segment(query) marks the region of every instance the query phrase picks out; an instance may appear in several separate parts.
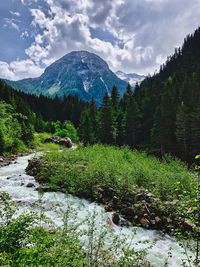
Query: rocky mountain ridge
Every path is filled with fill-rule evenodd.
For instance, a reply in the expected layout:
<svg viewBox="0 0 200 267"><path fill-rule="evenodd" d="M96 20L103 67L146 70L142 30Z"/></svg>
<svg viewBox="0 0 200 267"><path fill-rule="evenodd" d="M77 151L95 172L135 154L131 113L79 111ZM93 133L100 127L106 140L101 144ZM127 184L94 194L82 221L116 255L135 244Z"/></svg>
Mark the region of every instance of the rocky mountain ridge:
<svg viewBox="0 0 200 267"><path fill-rule="evenodd" d="M92 96L93 96L97 104L101 102L105 93L111 94L112 88L115 85L118 89L121 96L126 92L127 82L120 79L110 70L108 64L101 58L95 54L84 51L73 51L55 62L45 69L44 73L39 78L32 78L15 81L5 81L16 90L20 90L26 93L30 93L38 95L42 94L48 96L53 97L57 96L62 97L65 95L78 95L79 98L85 101L90 101Z"/></svg>

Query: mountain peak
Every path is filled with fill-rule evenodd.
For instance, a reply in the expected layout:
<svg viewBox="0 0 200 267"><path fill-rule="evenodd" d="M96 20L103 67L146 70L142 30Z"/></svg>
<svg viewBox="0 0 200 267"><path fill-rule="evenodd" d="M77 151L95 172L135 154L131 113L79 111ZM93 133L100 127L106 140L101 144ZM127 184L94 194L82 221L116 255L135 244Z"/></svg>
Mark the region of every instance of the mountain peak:
<svg viewBox="0 0 200 267"><path fill-rule="evenodd" d="M113 86L117 86L120 94L122 96L126 89L127 83L119 78L110 70L108 65L102 58L95 54L87 51L81 50L83 51L72 51L50 65L40 77L31 79L26 79L19 81L15 82L7 81L14 89L21 90L28 93L32 93L38 95L41 93L44 95L53 97L57 94L60 98L65 95L78 95L80 99L82 99L85 101L90 101L91 97L93 96L97 103L101 102L106 91L110 94Z"/></svg>
<svg viewBox="0 0 200 267"><path fill-rule="evenodd" d="M133 87L135 87L136 83L140 83L139 84L145 79L145 76L144 75L140 75L135 73L129 73L127 74L119 70L119 72L118 70L115 74L121 79L125 81L131 85Z"/></svg>

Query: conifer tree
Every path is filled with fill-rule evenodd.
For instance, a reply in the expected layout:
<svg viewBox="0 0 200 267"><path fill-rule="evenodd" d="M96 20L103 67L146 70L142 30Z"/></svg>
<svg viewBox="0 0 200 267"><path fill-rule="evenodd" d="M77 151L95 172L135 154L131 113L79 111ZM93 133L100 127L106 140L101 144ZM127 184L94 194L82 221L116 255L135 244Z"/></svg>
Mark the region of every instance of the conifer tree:
<svg viewBox="0 0 200 267"><path fill-rule="evenodd" d="M125 143L131 147L132 148L134 148L136 146L137 140L136 119L137 114L136 113L136 105L134 101L133 96L131 96L130 95L129 100L126 113L126 117L125 134Z"/></svg>
<svg viewBox="0 0 200 267"><path fill-rule="evenodd" d="M93 137L93 139L92 143L97 142L98 138L98 128L99 128L98 124L98 120L97 115L98 111L94 100L94 97L92 97L89 110L89 114L88 115L90 119L91 125L91 133Z"/></svg>
<svg viewBox="0 0 200 267"><path fill-rule="evenodd" d="M190 145L191 141L191 132L190 125L189 110L187 106L182 102L177 112L176 119L176 136L178 144L179 151L179 155L182 159L186 161L190 158L191 154L191 149Z"/></svg>
<svg viewBox="0 0 200 267"><path fill-rule="evenodd" d="M84 144L85 145L94 143L94 134L92 130L92 124L89 116L89 112L87 108L82 114L81 117L78 130L78 134L80 139Z"/></svg>
<svg viewBox="0 0 200 267"><path fill-rule="evenodd" d="M113 135L113 114L110 97L109 98L107 91L105 95L106 96L104 96L100 110L100 123L99 138L102 143L108 144L112 144L114 140Z"/></svg>

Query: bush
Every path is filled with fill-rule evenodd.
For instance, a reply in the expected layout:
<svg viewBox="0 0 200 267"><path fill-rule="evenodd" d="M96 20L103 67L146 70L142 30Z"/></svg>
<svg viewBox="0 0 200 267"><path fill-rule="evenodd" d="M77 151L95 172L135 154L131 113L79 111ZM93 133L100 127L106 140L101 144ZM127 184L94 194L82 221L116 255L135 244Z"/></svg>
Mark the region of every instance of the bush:
<svg viewBox="0 0 200 267"><path fill-rule="evenodd" d="M42 175L48 179L50 184L54 186L62 186L69 193L80 195L94 195L97 184L108 188L112 188L118 191L122 195L128 190L132 190L136 185L153 191L156 195L160 195L163 200L169 200L177 197L176 182L180 181L183 186L182 190L186 190L190 193L191 175L186 166L177 159L166 159L161 162L156 157L149 157L144 153L133 151L135 152L130 151L127 147L121 148L99 145L93 145L95 146L81 147L75 150L49 153L43 157L44 167L42 173Z"/></svg>
<svg viewBox="0 0 200 267"><path fill-rule="evenodd" d="M62 138L66 136L70 138L73 142L77 142L78 140L77 131L74 126L70 121L66 121L63 123L63 127L59 121L56 121L58 122L54 123L55 127L55 131L56 130L54 135L58 136Z"/></svg>

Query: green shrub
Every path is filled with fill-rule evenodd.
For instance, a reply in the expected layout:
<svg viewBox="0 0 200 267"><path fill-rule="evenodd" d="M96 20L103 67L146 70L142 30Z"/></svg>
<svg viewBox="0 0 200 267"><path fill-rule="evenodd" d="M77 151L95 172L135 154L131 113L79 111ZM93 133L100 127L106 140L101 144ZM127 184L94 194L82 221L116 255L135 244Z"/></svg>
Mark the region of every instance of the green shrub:
<svg viewBox="0 0 200 267"><path fill-rule="evenodd" d="M186 166L177 159L171 159L160 161L154 157L149 157L144 153L136 151L131 151L127 148L121 148L99 145L93 145L95 146L81 147L75 150L71 150L59 152L48 153L43 158L44 166L48 166L41 173L48 179L50 184L56 186L64 187L67 192L78 195L94 194L96 186L99 185L103 186L107 188L112 188L120 192L124 192L128 190L132 190L136 185L151 190L156 194L161 196L163 200L168 200L178 196L175 187L176 181L181 181L184 190L190 191L191 175Z"/></svg>

